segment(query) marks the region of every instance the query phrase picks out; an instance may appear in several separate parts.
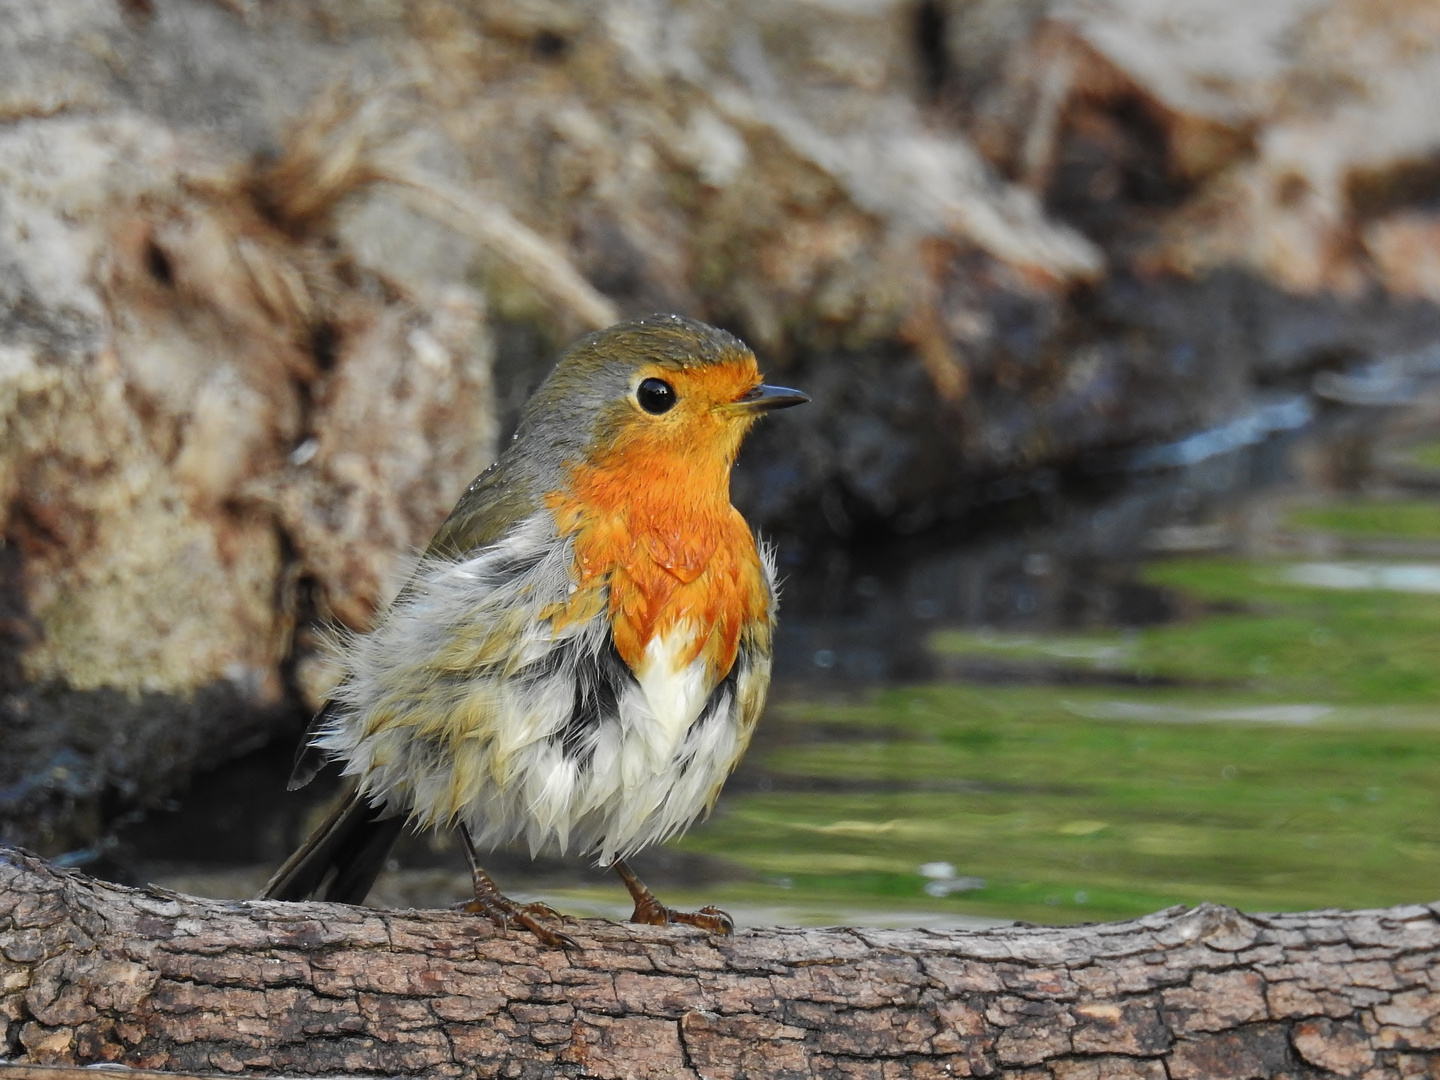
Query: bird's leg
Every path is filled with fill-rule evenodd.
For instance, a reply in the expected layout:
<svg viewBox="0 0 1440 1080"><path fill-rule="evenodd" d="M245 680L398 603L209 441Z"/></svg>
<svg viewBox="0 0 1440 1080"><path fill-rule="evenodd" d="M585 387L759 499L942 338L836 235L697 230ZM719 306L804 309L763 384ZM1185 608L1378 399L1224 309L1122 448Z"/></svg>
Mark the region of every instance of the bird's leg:
<svg viewBox="0 0 1440 1080"><path fill-rule="evenodd" d="M569 936L551 928L541 919L558 921L562 918L557 911L542 903L521 904L506 897L486 871L480 866L474 844L466 826L461 824L458 829L471 873L475 900L457 905L458 910L487 915L498 928L505 929L513 922L529 931L546 946L579 949L579 945Z"/></svg>
<svg viewBox="0 0 1440 1080"><path fill-rule="evenodd" d="M721 909L711 906L704 907L698 912L684 912L671 909L660 903L623 860L616 859L612 865L615 871L621 878L635 903L635 907L629 921L640 924L659 925L678 923L695 926L715 934L727 935L733 932L734 924L730 916Z"/></svg>

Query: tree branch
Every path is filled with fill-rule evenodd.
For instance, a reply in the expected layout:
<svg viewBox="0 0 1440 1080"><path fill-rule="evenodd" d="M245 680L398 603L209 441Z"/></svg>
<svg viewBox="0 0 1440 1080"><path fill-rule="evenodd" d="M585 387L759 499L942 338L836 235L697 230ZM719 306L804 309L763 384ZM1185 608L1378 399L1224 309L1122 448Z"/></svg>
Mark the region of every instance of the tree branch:
<svg viewBox="0 0 1440 1080"><path fill-rule="evenodd" d="M686 928L635 927L588 920L570 929L583 951L546 950L520 933L497 932L486 919L449 912L387 912L322 903L224 902L115 886L57 869L20 850L0 849L0 1056L24 1065L112 1062L176 1072L542 1077L884 1077L999 1076L1030 1080L1440 1076L1440 905L1247 917L1224 907L1176 908L1128 923L1059 928L1019 927L982 932L756 929L719 940Z"/></svg>

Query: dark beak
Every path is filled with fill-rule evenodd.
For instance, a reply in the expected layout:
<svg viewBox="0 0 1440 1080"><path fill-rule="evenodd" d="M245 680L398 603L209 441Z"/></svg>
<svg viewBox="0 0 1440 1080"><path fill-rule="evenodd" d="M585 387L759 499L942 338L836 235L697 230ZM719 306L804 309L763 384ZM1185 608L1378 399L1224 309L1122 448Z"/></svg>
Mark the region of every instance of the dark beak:
<svg viewBox="0 0 1440 1080"><path fill-rule="evenodd" d="M809 396L800 391L784 387L762 384L755 387L737 399L736 404L743 406L752 411L762 412L791 407L809 402Z"/></svg>

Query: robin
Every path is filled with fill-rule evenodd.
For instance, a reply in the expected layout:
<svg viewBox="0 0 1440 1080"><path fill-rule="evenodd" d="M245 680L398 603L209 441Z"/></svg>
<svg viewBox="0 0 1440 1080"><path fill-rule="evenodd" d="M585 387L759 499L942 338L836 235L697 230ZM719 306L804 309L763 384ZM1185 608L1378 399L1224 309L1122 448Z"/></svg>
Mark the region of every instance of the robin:
<svg viewBox="0 0 1440 1080"><path fill-rule="evenodd" d="M307 784L327 760L339 761L356 787L265 887L266 898L363 902L403 825L457 828L470 865L475 898L465 909L526 928L549 946L575 944L552 926L554 910L507 899L480 865L479 852L524 840L533 855L575 853L616 870L634 899L634 923L684 923L726 934L734 924L719 908L684 913L661 905L625 863L627 856L679 834L710 808L749 743L767 693L776 605L775 565L729 499L729 474L744 435L761 414L809 401L800 391L763 384L753 352L725 331L677 315L657 315L624 322L576 342L529 400L509 448L465 492L424 553L405 588L368 634L343 637L338 648L342 679L299 749L290 789Z"/></svg>

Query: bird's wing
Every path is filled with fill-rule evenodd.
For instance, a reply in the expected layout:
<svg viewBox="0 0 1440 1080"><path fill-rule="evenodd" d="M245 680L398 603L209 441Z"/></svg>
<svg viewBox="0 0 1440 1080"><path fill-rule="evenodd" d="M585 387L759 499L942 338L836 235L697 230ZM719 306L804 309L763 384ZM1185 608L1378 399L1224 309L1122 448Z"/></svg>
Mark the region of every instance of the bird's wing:
<svg viewBox="0 0 1440 1080"><path fill-rule="evenodd" d="M518 479L515 468L505 457L493 464L472 482L435 534L427 548L427 557L459 558L501 540L508 532L537 513L541 506L530 490L534 487Z"/></svg>
<svg viewBox="0 0 1440 1080"><path fill-rule="evenodd" d="M443 777L457 789L472 789L479 778L465 777L463 762L475 755L488 771L499 771L509 750L550 735L567 721L576 704L557 690L573 683L578 659L602 653L608 642L608 625L600 612L557 631L545 616L571 596L573 547L557 534L549 513L532 514L492 543L460 557L431 555L422 559L407 587L368 634L351 637L340 655L345 675L315 741L321 752L345 762L345 771L361 777L362 785L378 799L391 798L427 817L423 807L441 796L418 791Z"/></svg>
<svg viewBox="0 0 1440 1080"><path fill-rule="evenodd" d="M506 534L534 516L540 506L524 491L524 486L513 482L501 460L492 464L472 482L435 534L426 550L426 558L458 559L503 540ZM287 787L292 791L309 784L325 765L328 756L316 742L337 717L337 700L326 702L311 720L298 747ZM408 583L401 592L398 602L406 597L411 587Z"/></svg>

